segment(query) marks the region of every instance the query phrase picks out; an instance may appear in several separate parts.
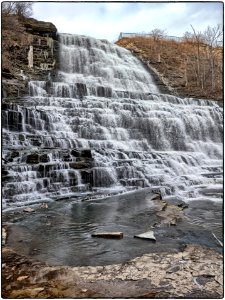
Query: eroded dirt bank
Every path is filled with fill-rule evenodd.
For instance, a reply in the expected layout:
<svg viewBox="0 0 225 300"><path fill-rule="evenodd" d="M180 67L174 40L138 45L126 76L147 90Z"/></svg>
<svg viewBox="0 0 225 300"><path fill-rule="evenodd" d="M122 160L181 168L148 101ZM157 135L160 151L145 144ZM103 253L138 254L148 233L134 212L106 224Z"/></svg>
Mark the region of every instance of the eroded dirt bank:
<svg viewBox="0 0 225 300"><path fill-rule="evenodd" d="M4 262L2 273L3 277L2 288L2 298L112 298L114 297L125 298L223 298L223 274L222 255L213 250L197 245L188 245L183 251L174 254L162 253L157 253L147 254L129 261L124 264L117 264L105 266L89 267L55 267L26 258L17 254L5 246L2 253Z"/></svg>

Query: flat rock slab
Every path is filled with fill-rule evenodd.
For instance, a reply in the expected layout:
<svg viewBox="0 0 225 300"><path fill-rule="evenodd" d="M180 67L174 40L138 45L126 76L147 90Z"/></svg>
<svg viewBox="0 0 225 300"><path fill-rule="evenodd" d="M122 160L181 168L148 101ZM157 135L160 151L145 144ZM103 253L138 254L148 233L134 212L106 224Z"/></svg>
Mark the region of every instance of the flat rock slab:
<svg viewBox="0 0 225 300"><path fill-rule="evenodd" d="M138 235L135 235L134 238L146 239L156 241L156 239L154 235L154 232L153 231L149 231Z"/></svg>
<svg viewBox="0 0 225 300"><path fill-rule="evenodd" d="M103 238L118 239L122 239L123 237L123 233L121 232L101 232L97 233L94 233L90 236L94 237Z"/></svg>
<svg viewBox="0 0 225 300"><path fill-rule="evenodd" d="M213 298L218 299L223 297L223 256L213 250L197 245L189 244L183 251L175 253L152 253L141 256L129 261L124 264L116 264L104 266L71 267L65 266L50 266L44 263L32 260L17 254L8 248L4 247L2 251L2 257L4 264L2 271L3 282L2 287L2 297L11 299L20 298L109 298L159 298L163 299L168 298Z"/></svg>

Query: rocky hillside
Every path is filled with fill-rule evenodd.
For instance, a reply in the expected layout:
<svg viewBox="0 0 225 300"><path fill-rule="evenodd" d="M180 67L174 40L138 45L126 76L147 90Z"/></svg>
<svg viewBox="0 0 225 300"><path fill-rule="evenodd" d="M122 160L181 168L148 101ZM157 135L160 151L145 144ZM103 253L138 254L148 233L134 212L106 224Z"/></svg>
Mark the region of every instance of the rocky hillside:
<svg viewBox="0 0 225 300"><path fill-rule="evenodd" d="M26 18L20 19L15 15L3 15L2 18L2 97L16 97L28 94L27 85L28 80L46 78L46 77L50 71L54 70L57 63L57 29L52 23L39 21L31 18Z"/></svg>
<svg viewBox="0 0 225 300"><path fill-rule="evenodd" d="M130 50L138 57L152 70L158 75L170 91L173 94L188 97L212 99L223 101L223 80L222 76L223 60L223 49L218 47L213 49L214 69L214 81L215 85L212 89L209 50L206 44L200 44L200 62L199 71L197 66L198 52L197 45L191 41L178 42L173 40L148 38L144 37L132 37L130 38L124 37L117 42L117 44Z"/></svg>

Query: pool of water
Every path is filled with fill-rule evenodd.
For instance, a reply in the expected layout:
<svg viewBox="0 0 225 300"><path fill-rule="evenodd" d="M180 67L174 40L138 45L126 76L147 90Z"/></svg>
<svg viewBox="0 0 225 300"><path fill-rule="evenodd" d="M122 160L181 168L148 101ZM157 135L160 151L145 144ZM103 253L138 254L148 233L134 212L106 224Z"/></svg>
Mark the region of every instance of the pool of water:
<svg viewBox="0 0 225 300"><path fill-rule="evenodd" d="M55 265L85 266L88 265L104 265L116 263L123 263L129 260L145 253L166 251L171 252L178 252L188 243L197 243L213 248L218 251L222 251L222 248L213 235L222 241L222 203L209 201L194 201L189 203L189 207L185 211L186 218L178 222L176 226L165 226L154 229L156 242L147 240L135 239L134 235L148 231L159 219L156 215L156 210L150 192L146 189L130 193L109 197L105 199L86 201L77 201L77 200L53 202L49 203L48 209L35 209L34 213L23 213L23 218L13 219L11 211L11 218L12 224L9 226L8 245L21 254ZM101 231L122 231L124 234L124 238L119 240L111 239L94 238L90 234Z"/></svg>

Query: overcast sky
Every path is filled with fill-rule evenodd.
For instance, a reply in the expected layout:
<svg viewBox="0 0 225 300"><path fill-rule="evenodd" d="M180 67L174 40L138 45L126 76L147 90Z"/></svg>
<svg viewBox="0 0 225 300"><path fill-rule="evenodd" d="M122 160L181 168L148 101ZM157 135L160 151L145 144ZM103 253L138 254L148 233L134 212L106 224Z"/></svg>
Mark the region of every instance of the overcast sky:
<svg viewBox="0 0 225 300"><path fill-rule="evenodd" d="M33 17L39 20L48 21L54 23L57 28L59 33L70 33L81 34L90 36L111 41L117 40L120 32L150 32L152 29L159 28L167 31L167 35L182 36L185 31L192 31L190 24L194 26L197 31L204 31L208 25L214 26L223 22L223 2L174 2L176 3L138 2L129 3L123 2L95 2L91 3L71 2L39 2L33 4Z"/></svg>

